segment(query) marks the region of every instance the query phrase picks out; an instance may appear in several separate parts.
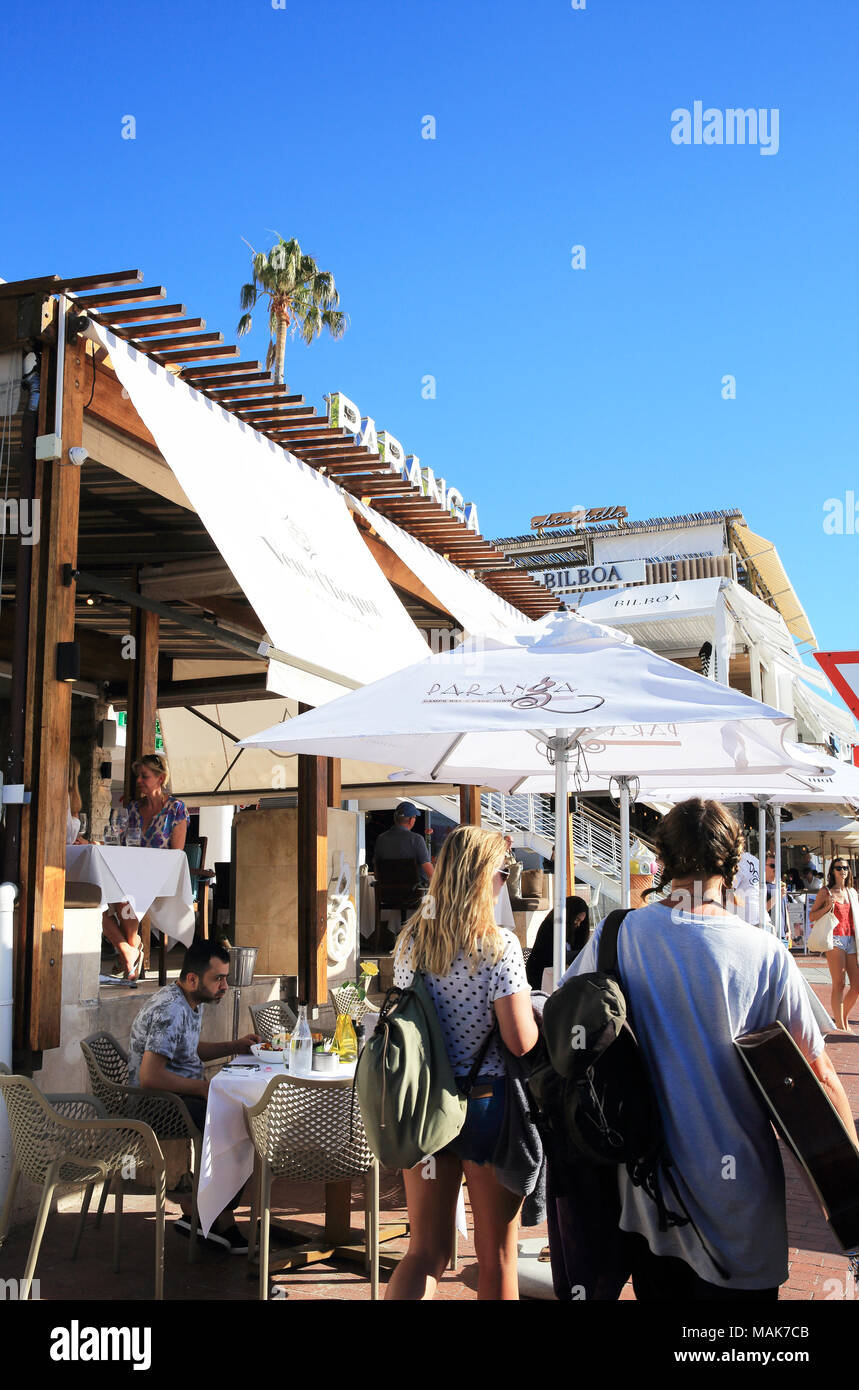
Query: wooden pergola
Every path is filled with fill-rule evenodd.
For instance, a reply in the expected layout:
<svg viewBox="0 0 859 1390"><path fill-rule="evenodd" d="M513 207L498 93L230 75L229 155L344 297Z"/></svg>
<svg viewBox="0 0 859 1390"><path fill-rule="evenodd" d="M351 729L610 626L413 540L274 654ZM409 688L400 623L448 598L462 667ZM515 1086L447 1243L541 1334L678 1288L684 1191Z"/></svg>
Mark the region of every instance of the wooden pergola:
<svg viewBox="0 0 859 1390"><path fill-rule="evenodd" d="M532 618L552 610L557 602L502 553L429 497L421 496L374 454L273 380L255 361L239 361L239 352L178 303L167 303L164 287L144 286L141 271L69 279L51 276L0 285L0 352L36 350L41 356L38 410L21 409L3 423L7 497L30 499L39 506L39 544L8 543L0 626L0 655L11 664L11 714L6 779L30 790L29 804L5 807L4 878L20 885L16 953L16 1047L35 1054L60 1042L66 800L72 685L58 676L58 656L66 644L77 644L81 679L95 681L127 715L126 792L131 791L131 762L154 746L156 707L266 698L265 673L175 681L173 662L233 655L255 659L263 628L100 350L84 336L87 318L94 320L386 516ZM341 803L340 768L336 761L302 756L298 761L299 853L299 967L302 988L311 1004L326 999L327 807ZM365 542L417 622L454 625L453 616L357 516ZM112 467L93 460L76 467L67 452L86 437L111 450ZM479 820L479 789L462 788L462 820ZM61 405L61 452L51 456L56 404ZM122 648L130 636L133 660Z"/></svg>

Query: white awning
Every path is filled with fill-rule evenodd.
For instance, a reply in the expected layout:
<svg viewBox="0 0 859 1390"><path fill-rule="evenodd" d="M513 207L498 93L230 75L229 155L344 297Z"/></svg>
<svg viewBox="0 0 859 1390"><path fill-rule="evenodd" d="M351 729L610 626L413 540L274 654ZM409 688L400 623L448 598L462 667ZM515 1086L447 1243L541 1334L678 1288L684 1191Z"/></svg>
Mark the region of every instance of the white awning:
<svg viewBox="0 0 859 1390"><path fill-rule="evenodd" d="M658 652L669 652L699 647L703 641L713 641L715 616L720 585L725 582L720 576L654 585L638 585L616 590L585 593L577 610L588 620L605 623L630 632L637 643Z"/></svg>
<svg viewBox="0 0 859 1390"><path fill-rule="evenodd" d="M171 786L177 796L192 804L235 804L269 795L287 794L297 789L297 757L257 747L238 748L238 740L256 733L268 720L290 719L299 713L296 700L262 699L241 702L162 709L158 713L171 774ZM392 768L346 759L341 763L341 780L344 787L384 786Z"/></svg>
<svg viewBox="0 0 859 1390"><path fill-rule="evenodd" d="M107 350L117 376L276 647L288 656L269 677L276 689L315 705L427 656L426 644L357 532L342 493L334 484L96 323L88 331Z"/></svg>
<svg viewBox="0 0 859 1390"><path fill-rule="evenodd" d="M358 499L350 499L350 505L369 522L380 538L459 622L467 635L516 631L534 626L532 620L477 580Z"/></svg>

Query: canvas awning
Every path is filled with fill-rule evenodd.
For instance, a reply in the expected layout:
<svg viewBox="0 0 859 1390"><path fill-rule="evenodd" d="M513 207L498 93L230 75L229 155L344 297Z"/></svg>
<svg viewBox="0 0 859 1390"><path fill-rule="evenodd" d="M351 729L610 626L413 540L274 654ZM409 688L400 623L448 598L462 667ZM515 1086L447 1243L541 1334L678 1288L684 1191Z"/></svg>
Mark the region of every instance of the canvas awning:
<svg viewBox="0 0 859 1390"><path fill-rule="evenodd" d="M533 626L533 621L484 585L359 499L351 498L349 505L368 522L379 537L458 621L466 634L518 631Z"/></svg>
<svg viewBox="0 0 859 1390"><path fill-rule="evenodd" d="M287 657L270 668L269 687L314 706L426 656L426 644L357 532L340 488L96 322L88 331L108 351L115 373L267 632L273 646Z"/></svg>
<svg viewBox="0 0 859 1390"><path fill-rule="evenodd" d="M737 522L732 522L731 527L732 533L738 544L744 559L755 568L773 601L779 609L792 636L798 640L816 647L817 641L806 614L789 580L774 544Z"/></svg>

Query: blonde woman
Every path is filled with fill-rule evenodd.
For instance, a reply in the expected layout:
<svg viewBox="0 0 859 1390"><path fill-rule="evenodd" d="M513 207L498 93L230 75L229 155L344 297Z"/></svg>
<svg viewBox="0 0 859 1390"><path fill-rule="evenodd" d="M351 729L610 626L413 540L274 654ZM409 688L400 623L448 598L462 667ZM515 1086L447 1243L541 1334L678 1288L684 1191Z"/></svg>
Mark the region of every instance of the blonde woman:
<svg viewBox="0 0 859 1390"><path fill-rule="evenodd" d="M396 947L394 984L405 989L420 970L436 1008L454 1074L461 1087L496 1022L505 1046L516 1056L524 1056L538 1040L521 948L514 934L495 925L494 904L508 873L503 835L463 825L448 834L437 861L430 894L417 914L405 926ZM464 1172L472 1208L478 1264L478 1298L482 1300L518 1300L517 1235L521 1198L501 1186L490 1163L503 1118L506 1085L504 1063L496 1040L490 1044L469 1098L465 1125L455 1141L435 1155L431 1178L424 1163L404 1173L411 1234L408 1251L389 1281L386 1298L398 1300L431 1300L450 1255L456 1205Z"/></svg>
<svg viewBox="0 0 859 1390"><path fill-rule="evenodd" d="M148 848L184 849L189 818L185 804L169 792L169 768L166 758L161 754L154 753L144 756L133 764L137 797L128 806L128 830L140 832L140 844ZM103 916L103 932L121 960L123 971L119 981L135 986L143 971L143 945L139 933L139 922L130 903L124 902L109 905Z"/></svg>
<svg viewBox="0 0 859 1390"><path fill-rule="evenodd" d="M80 761L72 754L69 761L67 813L66 844L82 844L87 842L80 834L81 823L82 801L79 788Z"/></svg>

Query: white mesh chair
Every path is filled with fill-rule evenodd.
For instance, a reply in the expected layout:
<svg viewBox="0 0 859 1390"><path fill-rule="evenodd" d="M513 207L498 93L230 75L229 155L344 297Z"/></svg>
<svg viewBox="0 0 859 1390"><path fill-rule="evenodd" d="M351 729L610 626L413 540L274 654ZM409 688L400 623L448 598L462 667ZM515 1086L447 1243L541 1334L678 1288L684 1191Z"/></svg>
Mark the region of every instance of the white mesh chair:
<svg viewBox="0 0 859 1390"><path fill-rule="evenodd" d="M113 1035L106 1032L99 1032L84 1039L80 1044L87 1067L93 1092L104 1107L107 1115L138 1120L150 1127L159 1140L190 1139L194 1152L191 1233L188 1254L188 1262L194 1262L197 1252L197 1195L201 1168L202 1134L195 1124L181 1096L171 1092L129 1085L129 1057ZM100 1221L107 1192L103 1189L98 1215Z"/></svg>
<svg viewBox="0 0 859 1390"><path fill-rule="evenodd" d="M260 1101L251 1108L245 1107L245 1122L256 1151L248 1258L253 1258L259 1218L259 1299L268 1300L271 1182L277 1176L296 1182L335 1182L362 1176L365 1180L365 1230L372 1299L378 1299L379 1269L379 1174L377 1162L367 1144L359 1107L353 1100L351 1081L321 1081L281 1075L272 1079Z"/></svg>
<svg viewBox="0 0 859 1390"><path fill-rule="evenodd" d="M139 1121L104 1117L103 1107L91 1097L71 1096L44 1097L30 1078L0 1073L0 1095L6 1104L15 1160L0 1223L0 1245L6 1239L15 1195L21 1173L43 1190L22 1284L21 1299L28 1299L54 1191L60 1184L77 1183L87 1185L71 1258L77 1253L95 1182L116 1186L116 1211L114 1231L114 1270L118 1272L123 1176L138 1166L149 1166L155 1177L156 1213L155 1252L155 1299L163 1299L165 1195L165 1167L162 1151L150 1127Z"/></svg>
<svg viewBox="0 0 859 1390"><path fill-rule="evenodd" d="M272 1000L262 1005L249 1006L254 1031L265 1041L270 1041L275 1031L292 1031L296 1023L296 1017L294 1013L285 1002L278 1000Z"/></svg>

